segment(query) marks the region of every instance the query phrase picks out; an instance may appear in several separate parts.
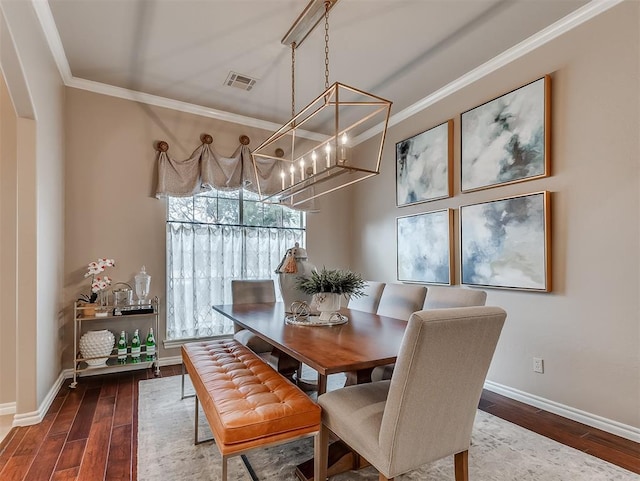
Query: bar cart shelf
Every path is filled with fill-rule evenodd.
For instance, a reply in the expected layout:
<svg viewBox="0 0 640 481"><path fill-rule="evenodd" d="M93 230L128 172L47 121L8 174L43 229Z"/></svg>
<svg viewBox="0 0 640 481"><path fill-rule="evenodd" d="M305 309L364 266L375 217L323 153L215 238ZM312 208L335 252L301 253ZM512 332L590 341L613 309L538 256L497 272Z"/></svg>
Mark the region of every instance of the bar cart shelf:
<svg viewBox="0 0 640 481"><path fill-rule="evenodd" d="M106 316L95 312L95 306L87 306L77 300L74 304L74 358L73 381L69 386L75 389L82 374L94 374L98 371L111 372L123 371L146 368L154 368L156 377L160 375L159 364L159 348L156 341L155 354L147 356L144 342L146 338L145 332L152 327L156 336L159 332L159 299L156 295L150 302L146 309L140 309L141 313L128 309L119 309L115 306L102 306L102 313L107 312ZM98 366L91 366L86 361L94 358L85 359L81 356L79 345L80 338L87 330L92 330L95 326L109 330L113 333L116 341L112 351L107 357L106 363ZM118 359L117 346L117 341L122 330L130 334L127 349L127 357L125 361ZM141 351L139 359L132 359L130 340L135 329L140 329Z"/></svg>

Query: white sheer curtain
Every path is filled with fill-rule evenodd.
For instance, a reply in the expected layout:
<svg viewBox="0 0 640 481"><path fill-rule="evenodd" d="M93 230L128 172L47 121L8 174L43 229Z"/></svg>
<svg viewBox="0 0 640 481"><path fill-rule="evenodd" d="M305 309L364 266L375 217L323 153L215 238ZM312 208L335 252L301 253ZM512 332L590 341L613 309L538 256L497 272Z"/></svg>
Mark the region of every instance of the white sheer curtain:
<svg viewBox="0 0 640 481"><path fill-rule="evenodd" d="M167 339L176 339L225 335L234 332L231 321L214 313L211 306L215 304L231 303L231 291L230 284L232 279L276 279L275 270L285 252L297 242L304 246L304 230L297 228L252 227L235 225L201 224L186 222L167 222Z"/></svg>

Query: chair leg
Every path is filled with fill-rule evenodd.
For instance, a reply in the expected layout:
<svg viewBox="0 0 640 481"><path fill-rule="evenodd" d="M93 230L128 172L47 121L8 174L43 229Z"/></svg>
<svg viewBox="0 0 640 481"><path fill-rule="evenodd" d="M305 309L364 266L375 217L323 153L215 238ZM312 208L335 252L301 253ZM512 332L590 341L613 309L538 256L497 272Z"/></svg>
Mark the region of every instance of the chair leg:
<svg viewBox="0 0 640 481"><path fill-rule="evenodd" d="M330 431L322 424L319 434L315 436L314 451L314 481L324 481L327 479L328 461L328 450L330 435Z"/></svg>
<svg viewBox="0 0 640 481"><path fill-rule="evenodd" d="M455 472L455 481L468 481L468 449L459 453L455 454L454 458Z"/></svg>
<svg viewBox="0 0 640 481"><path fill-rule="evenodd" d="M395 479L393 478L389 478L385 477L382 473L379 473L379 481L392 481Z"/></svg>

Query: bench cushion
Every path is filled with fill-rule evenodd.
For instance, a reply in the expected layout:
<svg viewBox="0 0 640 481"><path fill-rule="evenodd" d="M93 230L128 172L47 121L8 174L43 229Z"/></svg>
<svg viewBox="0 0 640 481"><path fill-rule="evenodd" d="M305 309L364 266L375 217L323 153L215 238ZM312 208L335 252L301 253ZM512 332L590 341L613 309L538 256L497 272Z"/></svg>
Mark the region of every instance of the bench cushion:
<svg viewBox="0 0 640 481"><path fill-rule="evenodd" d="M310 432L319 429L321 408L298 388L274 370L248 348L233 340L217 340L191 343L182 346L182 357L217 443L227 445L243 443L294 431L306 430Z"/></svg>

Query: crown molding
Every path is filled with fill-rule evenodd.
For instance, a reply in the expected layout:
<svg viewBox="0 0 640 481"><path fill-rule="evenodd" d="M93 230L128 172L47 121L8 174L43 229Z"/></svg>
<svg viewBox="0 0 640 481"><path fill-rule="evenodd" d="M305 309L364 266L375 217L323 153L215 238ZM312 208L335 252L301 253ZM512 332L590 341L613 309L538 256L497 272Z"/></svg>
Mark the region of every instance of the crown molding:
<svg viewBox="0 0 640 481"><path fill-rule="evenodd" d="M592 0L591 2L573 12L488 61L458 78L417 102L390 117L388 127L395 125L422 111L440 101L529 53L624 1L625 0ZM353 139L354 144L356 145L374 136L382 131L382 125L371 128Z"/></svg>
<svg viewBox="0 0 640 481"><path fill-rule="evenodd" d="M227 112L202 106L79 78L73 77L48 2L44 0L31 0L63 80L66 86L188 113L269 131L277 131L282 125L271 122ZM571 30L624 1L625 0L593 0L582 7L474 69L417 102L390 117L388 127L393 126L424 110L439 101L466 87ZM353 139L354 146L365 141L382 131L382 124L370 129ZM297 131L297 135L316 140L322 140L313 132Z"/></svg>
<svg viewBox="0 0 640 481"><path fill-rule="evenodd" d="M42 29L59 71L65 85L71 80L72 76L70 68L57 27L54 20L48 1L42 0L32 0L32 4L39 21Z"/></svg>

